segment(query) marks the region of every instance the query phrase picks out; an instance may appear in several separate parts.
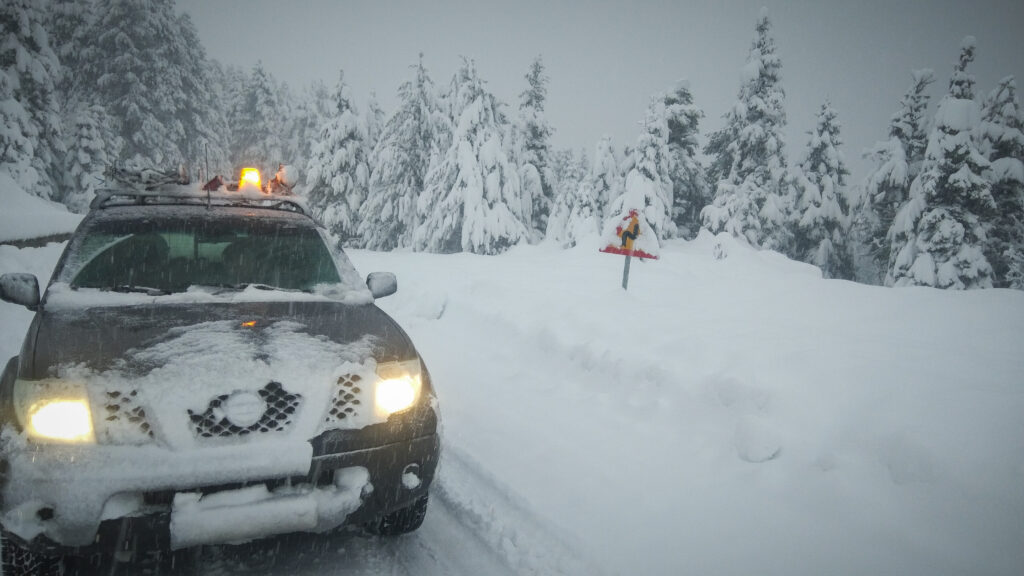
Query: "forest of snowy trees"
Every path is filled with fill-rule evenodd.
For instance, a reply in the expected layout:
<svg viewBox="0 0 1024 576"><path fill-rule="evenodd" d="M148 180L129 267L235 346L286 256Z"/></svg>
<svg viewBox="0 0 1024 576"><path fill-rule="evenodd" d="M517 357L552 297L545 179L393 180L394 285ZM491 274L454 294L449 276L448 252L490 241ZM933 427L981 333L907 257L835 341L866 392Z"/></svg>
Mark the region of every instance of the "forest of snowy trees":
<svg viewBox="0 0 1024 576"><path fill-rule="evenodd" d="M783 66L766 12L757 21L735 101L715 131L701 133L704 116L685 81L651 97L635 140L618 146L605 136L586 151L555 150L545 108L549 78L540 56L523 72L522 91L511 105L489 92L472 59L464 58L450 81L434 83L421 55L412 55L407 80L397 88L398 107L386 113L370 93L359 106L341 70L331 84L319 82L297 89L278 81L259 63L249 70L223 65L205 54L193 23L168 0L4 0L0 8L0 168L27 192L85 212L108 164L163 168L180 164L228 175L249 164L271 173L283 162L300 168L299 190L340 244L371 249L498 254L519 243L549 243L563 247L592 242L634 209L656 241L695 237L701 229L729 233L750 243L820 267L825 276L893 286L920 285L959 289L1005 287L1024 289L1024 136L1015 80L1008 76L987 92L976 87L970 68L977 48L973 38L966 38L946 83L932 69L909 71L910 84L883 137L868 153L874 167L861 181L853 182L842 153L841 112L823 101L805 143L787 143ZM932 107L932 89L942 93Z"/></svg>

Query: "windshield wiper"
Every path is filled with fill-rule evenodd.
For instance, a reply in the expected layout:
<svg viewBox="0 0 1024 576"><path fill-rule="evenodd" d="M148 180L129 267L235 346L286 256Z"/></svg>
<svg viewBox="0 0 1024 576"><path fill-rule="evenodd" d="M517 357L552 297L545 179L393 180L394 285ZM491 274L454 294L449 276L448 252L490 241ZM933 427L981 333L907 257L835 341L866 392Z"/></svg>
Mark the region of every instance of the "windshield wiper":
<svg viewBox="0 0 1024 576"><path fill-rule="evenodd" d="M305 292L313 292L310 290L305 290L279 287L261 283L256 283L245 282L233 284L225 283L207 285L217 288L232 290L244 290L250 287L258 290L269 291Z"/></svg>
<svg viewBox="0 0 1024 576"><path fill-rule="evenodd" d="M116 285L107 289L110 291L121 293L143 293L152 296L157 296L170 294L171 292L163 289L150 287L127 285Z"/></svg>

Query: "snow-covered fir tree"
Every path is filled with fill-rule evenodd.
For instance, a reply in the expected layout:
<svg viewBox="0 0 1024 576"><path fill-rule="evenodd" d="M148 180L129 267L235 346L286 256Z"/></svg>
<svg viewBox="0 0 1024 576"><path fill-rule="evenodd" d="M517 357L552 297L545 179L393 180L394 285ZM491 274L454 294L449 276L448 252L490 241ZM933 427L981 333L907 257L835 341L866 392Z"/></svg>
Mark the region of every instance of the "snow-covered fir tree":
<svg viewBox="0 0 1024 576"><path fill-rule="evenodd" d="M641 230L650 230L655 238L646 240L654 246L659 246L663 240L674 237L677 231L672 217L673 195L673 184L672 180L673 160L668 144L669 130L663 95L658 95L653 99L646 113L643 125L644 129L633 151L632 167L626 177L623 193L611 202L608 208L603 226L605 236L609 235L608 231L619 225L635 209L640 217Z"/></svg>
<svg viewBox="0 0 1024 576"><path fill-rule="evenodd" d="M600 234L602 225L602 218L597 191L595 187L594 168L587 170L586 162L582 162L581 167L585 171L580 181L575 188L574 196L568 218L566 223L563 244L570 248L584 242L592 241L596 243L596 237Z"/></svg>
<svg viewBox="0 0 1024 576"><path fill-rule="evenodd" d="M621 195L624 182L622 178L618 160L610 136L605 135L596 144L590 179L593 187L600 220L602 221L609 215L605 212L610 203Z"/></svg>
<svg viewBox="0 0 1024 576"><path fill-rule="evenodd" d="M979 151L990 161L990 167L984 174L991 186L991 190L997 209L985 250L986 256L992 266L995 286L1024 289L1024 125L1013 76L1001 80L997 87L990 92L983 102L980 128Z"/></svg>
<svg viewBox="0 0 1024 576"><path fill-rule="evenodd" d="M864 181L865 198L856 214L855 233L858 240L866 244L871 261L867 280L882 284L889 265L891 250L892 227L897 210L909 200L910 185L919 173L924 159L928 136L926 114L929 101L928 88L934 81L934 72L928 68L912 71L912 84L900 101L900 108L890 119L888 140L878 142L868 153L868 157L877 164Z"/></svg>
<svg viewBox="0 0 1024 576"><path fill-rule="evenodd" d="M208 145L220 147L224 123L211 115L218 111L204 53L188 16L177 16L173 3L162 0L97 0L96 9L97 18L86 34L87 40L81 54L81 81L77 98L83 105L100 104L112 118L123 145L117 160L140 166L164 168L184 162L198 164Z"/></svg>
<svg viewBox="0 0 1024 576"><path fill-rule="evenodd" d="M688 82L680 81L673 90L665 95L665 110L668 127L668 145L672 160L672 169L670 175L673 186L673 218L681 235L687 238L694 238L700 226L700 212L709 203L708 190L704 170L696 156L699 150L698 139L698 124L704 113L694 105Z"/></svg>
<svg viewBox="0 0 1024 576"><path fill-rule="evenodd" d="M61 73L57 57L50 45L50 40L45 27L45 5L29 0L6 0L0 4L0 76L0 102L5 103L0 110L0 138L4 147L0 152L0 166L27 192L43 198L59 200L64 151L56 89Z"/></svg>
<svg viewBox="0 0 1024 576"><path fill-rule="evenodd" d="M279 99L279 86L263 67L262 63L258 63L246 77L229 116L232 133L230 146L232 167L232 173L244 166L253 166L268 174L275 173L280 163L288 163L291 159L287 157L286 134L285 120L287 116ZM321 129L321 141L324 136Z"/></svg>
<svg viewBox="0 0 1024 576"><path fill-rule="evenodd" d="M353 103L342 71L333 94L334 106L331 117L320 130L318 141L313 147L307 169L308 197L310 207L328 229L338 244L360 245L360 240L356 239L359 209L367 197L369 174L369 168L365 154L364 135L360 125L359 115Z"/></svg>
<svg viewBox="0 0 1024 576"><path fill-rule="evenodd" d="M566 150L552 154L552 163L558 167L551 171L559 175L554 182L554 196L545 233L545 241L551 242L564 247L570 247L576 244L569 234L569 226L571 217L577 203L581 185L589 179L589 169L585 154L576 155L572 151Z"/></svg>
<svg viewBox="0 0 1024 576"><path fill-rule="evenodd" d="M58 82L59 104L65 124L71 124L79 106L72 105L71 96L82 92L81 75L75 72L80 68L81 52L87 41L87 34L95 18L94 2L86 0L51 0L47 15L46 27L51 40L51 45L64 71Z"/></svg>
<svg viewBox="0 0 1024 576"><path fill-rule="evenodd" d="M549 141L553 130L544 115L548 79L542 59L539 55L533 61L525 77L529 87L520 94L519 115L519 131L521 140L520 177L524 198L529 198L531 205L529 223L535 239L542 237L547 228L547 221L551 212L551 206L556 192L549 167L551 151Z"/></svg>
<svg viewBox="0 0 1024 576"><path fill-rule="evenodd" d="M375 92L371 91L367 101L367 105L364 112L362 120L366 137L367 154L368 158L376 146L386 120L386 114L380 106L378 99Z"/></svg>
<svg viewBox="0 0 1024 576"><path fill-rule="evenodd" d="M726 115L726 129L715 134L711 142L719 155L712 163L711 175L726 174L716 184L715 201L701 212L702 222L713 233L725 231L734 236L744 238L753 245L788 252L791 246L791 234L788 225L793 204L789 188L783 185L787 179L783 132L786 121L784 106L784 92L780 83L781 62L778 56L767 13L763 10L756 27L757 35L743 70L743 80L736 103ZM726 161L729 165L728 172L723 172Z"/></svg>
<svg viewBox="0 0 1024 576"><path fill-rule="evenodd" d="M921 172L911 185L910 199L900 210L895 219L891 275L896 286L919 285L956 289L988 288L992 286L992 268L984 254L987 238L988 221L997 210L989 182L982 175L990 163L977 149L973 136L979 125L979 108L974 99L974 78L965 69L974 58L975 39L967 36L963 41L959 60L950 81L948 93L940 103L930 135Z"/></svg>
<svg viewBox="0 0 1024 576"><path fill-rule="evenodd" d="M523 220L525 210L516 164L512 161L507 140L508 132L500 104L494 96L486 91L472 60L465 60L454 76L446 99L453 122L451 142L431 168L427 176L424 190L418 201L419 224L414 235L414 248L418 250L447 253L465 251L483 254L497 254L527 238L527 227Z"/></svg>
<svg viewBox="0 0 1024 576"><path fill-rule="evenodd" d="M798 197L794 215L795 221L794 253L798 259L819 266L826 278L853 279L852 260L847 241L849 205L846 195L846 179L849 174L841 150L840 127L835 109L826 101L817 115L816 128L811 134L805 155L800 165L793 169Z"/></svg>
<svg viewBox="0 0 1024 576"><path fill-rule="evenodd" d="M207 57L195 27L188 15L183 13L177 17L176 35L179 41L170 44L172 66L176 67L180 76L180 92L182 96L174 117L174 122L180 124L184 131L184 136L179 145L183 160L192 168L203 166L208 160L213 167L226 163L229 131L227 114L222 102L218 100Z"/></svg>
<svg viewBox="0 0 1024 576"><path fill-rule="evenodd" d="M324 81L316 80L304 89L292 108L292 112L287 119L285 131L287 140L286 147L290 151L290 155L285 159L285 163L299 167L299 185L304 187L307 175L305 169L310 157L312 148L318 137L320 128L324 125L330 116L331 100L330 92Z"/></svg>
<svg viewBox="0 0 1024 576"><path fill-rule="evenodd" d="M99 104L88 107L80 108L73 118L73 123L67 134L68 145L65 170L65 184L66 194L62 201L72 212L83 213L87 212L96 190L100 188L104 180L103 175L108 163L107 150L109 143L116 138L108 129L111 123L105 110Z"/></svg>
<svg viewBox="0 0 1024 576"><path fill-rule="evenodd" d="M417 201L425 185L426 177L433 157L437 152L440 136L448 131L447 122L436 96L436 90L423 63L421 53L419 62L412 66L414 76L398 88L399 105L393 116L384 124L370 161L373 170L370 178L368 198L360 210L359 233L367 249L386 250L412 246L413 233L417 225Z"/></svg>

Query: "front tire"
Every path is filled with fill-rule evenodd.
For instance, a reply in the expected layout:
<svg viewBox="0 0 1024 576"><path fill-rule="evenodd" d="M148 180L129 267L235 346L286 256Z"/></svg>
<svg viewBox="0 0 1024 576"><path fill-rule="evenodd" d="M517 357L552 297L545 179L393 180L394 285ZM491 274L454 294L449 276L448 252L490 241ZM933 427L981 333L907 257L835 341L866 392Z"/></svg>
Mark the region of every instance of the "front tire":
<svg viewBox="0 0 1024 576"><path fill-rule="evenodd" d="M58 556L47 556L22 548L4 533L0 545L0 562L4 576L58 576L63 574L63 559Z"/></svg>
<svg viewBox="0 0 1024 576"><path fill-rule="evenodd" d="M412 504L384 516L377 521L367 526L367 530L373 534L384 536L395 536L412 532L419 528L423 523L426 513L429 499L428 495L424 495Z"/></svg>

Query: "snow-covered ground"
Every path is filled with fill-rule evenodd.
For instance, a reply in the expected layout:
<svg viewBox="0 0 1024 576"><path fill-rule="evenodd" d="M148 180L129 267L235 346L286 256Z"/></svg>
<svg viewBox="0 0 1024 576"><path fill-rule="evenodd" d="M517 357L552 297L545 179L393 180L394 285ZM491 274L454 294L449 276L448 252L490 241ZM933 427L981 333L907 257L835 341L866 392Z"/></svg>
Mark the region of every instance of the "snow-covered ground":
<svg viewBox="0 0 1024 576"><path fill-rule="evenodd" d="M4 206L0 213L0 242L29 239L73 232L84 216L69 212L64 206L29 194L20 188L8 174L0 172L0 205Z"/></svg>
<svg viewBox="0 0 1024 576"><path fill-rule="evenodd" d="M349 254L362 273L385 269L398 274L399 292L379 303L407 329L427 362L440 396L445 437L442 467L426 523L418 533L391 541L355 536L315 546L285 542L278 555L277 573L327 573L340 567L356 573L687 574L1023 574L1024 565L1024 292L998 290L957 292L921 288L889 289L821 279L817 269L736 244L730 239L704 236L694 242L670 241L657 262L633 262L629 291L620 289L622 257L598 253L594 245L567 251L525 246L498 257L353 251ZM20 250L0 246L0 272L33 271L45 280L60 251L54 246ZM0 355L15 355L31 314L5 303L0 306ZM207 553L210 573L243 573L253 567L224 548ZM325 558L308 554L310 547L327 549Z"/></svg>

